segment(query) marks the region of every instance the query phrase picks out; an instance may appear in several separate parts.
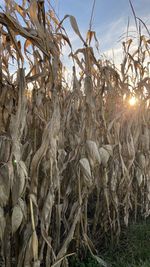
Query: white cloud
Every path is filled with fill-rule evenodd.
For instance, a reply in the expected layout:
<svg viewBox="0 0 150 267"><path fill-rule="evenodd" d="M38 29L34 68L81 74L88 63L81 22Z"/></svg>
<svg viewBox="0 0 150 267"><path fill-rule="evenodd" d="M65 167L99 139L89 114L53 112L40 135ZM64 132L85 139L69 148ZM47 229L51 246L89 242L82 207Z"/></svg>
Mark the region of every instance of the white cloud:
<svg viewBox="0 0 150 267"><path fill-rule="evenodd" d="M126 18L122 17L117 20L107 25L106 25L105 29L104 29L100 31L104 34L102 36L100 32L99 31L98 36L100 40L101 48L101 52L110 60L111 60L118 66L122 63L123 55L122 42L126 40L127 34L127 23ZM138 39L137 40L138 34L135 25L135 23L133 19L130 21L128 35L129 37L133 38L134 42L132 49L133 50L137 49L136 48ZM150 24L149 17L144 16L143 20L142 18L143 22L147 22L146 25L148 29L150 28ZM148 35L146 28L141 23L141 33L147 35Z"/></svg>
<svg viewBox="0 0 150 267"><path fill-rule="evenodd" d="M122 41L125 41L127 34L127 18L125 17L121 17L114 21L107 25L106 25L102 28L98 27L95 29L97 37L99 41L100 45L100 54L103 55L103 58L106 58L112 61L118 67L116 68L120 68L120 64L122 63L123 56ZM77 35L73 31L69 31L68 35L70 38L71 43L74 51L78 49L83 47L82 43ZM68 45L63 48L63 62L69 70L69 73L72 69L72 65L71 58L66 57L70 54L70 49ZM129 24L129 29L128 36L136 40L137 36L137 33L133 16ZM146 16L142 18L143 22L146 22L147 27L150 28L150 21L148 16ZM141 25L141 29L143 34L147 34L146 30L143 25ZM136 41L133 45L133 51L136 47ZM99 56L95 48L96 56L96 57L100 57Z"/></svg>

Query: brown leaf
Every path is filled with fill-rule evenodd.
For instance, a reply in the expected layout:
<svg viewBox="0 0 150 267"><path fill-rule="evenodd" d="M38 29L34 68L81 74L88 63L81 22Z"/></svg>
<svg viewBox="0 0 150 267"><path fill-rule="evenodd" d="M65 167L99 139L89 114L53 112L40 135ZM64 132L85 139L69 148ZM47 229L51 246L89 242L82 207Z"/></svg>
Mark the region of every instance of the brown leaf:
<svg viewBox="0 0 150 267"><path fill-rule="evenodd" d="M15 206L14 206L12 214L12 232L13 234L17 231L21 224L23 219L23 214L22 210L18 204Z"/></svg>
<svg viewBox="0 0 150 267"><path fill-rule="evenodd" d="M4 217L4 212L3 208L0 207L0 239L2 242L3 238L4 232L6 224L5 215Z"/></svg>
<svg viewBox="0 0 150 267"><path fill-rule="evenodd" d="M38 20L37 15L37 10L38 12L37 7L37 1L36 0L32 0L29 8L29 13L32 21L35 22Z"/></svg>
<svg viewBox="0 0 150 267"><path fill-rule="evenodd" d="M38 238L36 232L37 231L33 231L32 238L32 245L33 255L34 261L37 261L38 259Z"/></svg>

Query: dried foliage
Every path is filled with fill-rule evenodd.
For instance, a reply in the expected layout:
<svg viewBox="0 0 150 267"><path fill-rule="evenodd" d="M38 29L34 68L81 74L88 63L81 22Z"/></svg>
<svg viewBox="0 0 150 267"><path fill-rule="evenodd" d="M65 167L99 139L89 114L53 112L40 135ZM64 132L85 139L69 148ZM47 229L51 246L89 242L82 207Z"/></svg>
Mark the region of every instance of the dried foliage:
<svg viewBox="0 0 150 267"><path fill-rule="evenodd" d="M12 1L6 1L5 11L0 13L0 32L1 36L0 73L0 237L1 261L0 266L37 266L68 266L68 257L82 248L86 247L94 258L103 266L108 266L97 254L98 245L105 235L110 235L113 240L118 240L122 225L128 225L130 217L141 215L147 217L150 213L150 129L149 90L150 86L149 69L149 60L150 38L140 34L137 48L133 52L132 40L128 38L123 44L124 58L120 72L109 62L96 59L90 44L93 34L89 30L86 43L80 32L74 16L67 15L64 19L69 18L74 32L83 41L83 48L71 53L73 60L76 64L73 68L73 82L69 89L64 82L63 69L61 61L61 47L66 43L72 48L63 26L63 21L59 21L53 10L47 8L43 1L32 0L29 4L24 0L21 6ZM132 93L138 96L139 101L135 107L129 107L127 100ZM78 68L80 75L76 74Z"/></svg>

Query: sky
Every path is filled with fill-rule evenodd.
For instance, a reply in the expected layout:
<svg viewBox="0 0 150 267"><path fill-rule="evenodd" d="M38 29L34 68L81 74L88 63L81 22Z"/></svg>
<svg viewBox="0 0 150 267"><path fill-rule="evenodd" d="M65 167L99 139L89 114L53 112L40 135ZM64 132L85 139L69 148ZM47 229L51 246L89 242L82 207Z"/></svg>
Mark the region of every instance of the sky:
<svg viewBox="0 0 150 267"><path fill-rule="evenodd" d="M130 26L131 34L134 35L131 31L135 31L135 25L132 11L128 0L96 0L93 19L92 28L96 33L100 46L100 53L105 53L108 57L113 55L119 63L120 57L121 47L120 36L124 33L125 35L129 18L130 22ZM88 30L93 2L93 0L51 0L51 3L55 9L61 20L66 14L75 16L81 33L84 38L86 38L86 34ZM150 23L150 0L132 0L132 3L137 16L141 18L149 27ZM83 45L77 36L76 36L71 27L68 19L64 24L68 34L72 42L73 47L75 50Z"/></svg>
<svg viewBox="0 0 150 267"><path fill-rule="evenodd" d="M118 39L122 32L122 28L127 25L128 16L133 24L133 17L131 8L128 0L96 0L93 19L93 30L95 30L99 39L100 39L102 46L104 42L107 47L111 46L111 43L106 43L109 36L113 37L111 41L114 43L118 33ZM69 14L75 16L79 26L79 27L84 36L88 30L91 13L92 8L93 0L54 0L50 2L54 5L54 6L59 15L60 19L64 17L64 15ZM150 22L150 0L132 0L133 5L137 16L141 17L140 18Z"/></svg>
<svg viewBox="0 0 150 267"><path fill-rule="evenodd" d="M128 18L130 21L130 26L131 34L135 35L135 26L133 15L129 2L129 0L96 0L95 5L92 24L92 30L96 32L97 39L99 40L99 45L100 55L104 55L110 59L115 58L115 64L121 64L122 52L121 54L122 48L121 41L119 41L121 36L126 33ZM81 34L85 40L86 38L86 34L89 28L89 24L92 10L93 0L45 0L45 2L49 1L54 8L60 20L67 14L72 15L76 18ZM146 24L150 31L150 0L131 0L135 10L137 17L140 17ZM63 24L71 41L74 51L79 48L82 48L83 44L79 38L74 32L70 24L69 19L66 19ZM71 49L67 46L63 50L64 56L64 60L65 64L69 66L70 62L68 58ZM1 5L5 0L0 0ZM19 4L22 0L16 0ZM94 42L92 44L94 47Z"/></svg>
<svg viewBox="0 0 150 267"><path fill-rule="evenodd" d="M133 31L134 21L132 11L128 0L95 0L95 7L93 16L92 29L95 31L100 44L100 51L103 52L119 47L118 42L120 37L126 30L129 17L130 20L130 27ZM82 35L86 40L86 34L89 28L89 24L92 10L93 0L45 0L45 2L49 1L54 8L60 19L60 20L67 14L75 16L80 30ZM141 18L148 25L150 25L150 0L131 0L135 10L137 16ZM65 28L73 44L74 50L82 44L78 37L76 36L71 27L68 19L64 23ZM4 3L4 0L0 0L0 4ZM21 0L16 0L16 2L21 3Z"/></svg>

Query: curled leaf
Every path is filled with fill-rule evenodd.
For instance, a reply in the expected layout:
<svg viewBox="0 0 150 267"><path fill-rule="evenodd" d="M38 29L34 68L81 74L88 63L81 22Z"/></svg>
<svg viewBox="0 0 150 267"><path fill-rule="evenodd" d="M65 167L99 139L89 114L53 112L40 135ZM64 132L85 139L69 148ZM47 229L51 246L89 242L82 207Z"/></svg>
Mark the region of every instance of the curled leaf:
<svg viewBox="0 0 150 267"><path fill-rule="evenodd" d="M60 28L60 26L65 19L69 17L71 25L74 31L78 36L87 48L87 45L82 36L79 30L77 22L74 16L70 15L66 15L62 21L60 22L59 26Z"/></svg>

